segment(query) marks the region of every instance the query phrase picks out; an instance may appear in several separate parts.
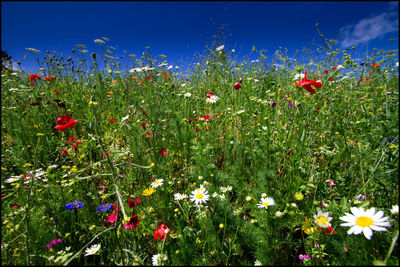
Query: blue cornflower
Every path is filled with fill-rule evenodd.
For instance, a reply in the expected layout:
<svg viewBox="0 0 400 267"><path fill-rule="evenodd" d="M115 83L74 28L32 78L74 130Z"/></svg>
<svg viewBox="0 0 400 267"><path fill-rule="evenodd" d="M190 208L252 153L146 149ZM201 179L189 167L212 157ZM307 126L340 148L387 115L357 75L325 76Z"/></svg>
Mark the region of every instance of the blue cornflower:
<svg viewBox="0 0 400 267"><path fill-rule="evenodd" d="M75 201L71 203L67 203L65 207L69 210L78 209L82 208L84 205L85 204L77 200L75 200Z"/></svg>
<svg viewBox="0 0 400 267"><path fill-rule="evenodd" d="M98 212L105 212L111 210L112 206L112 204L101 204L97 209Z"/></svg>

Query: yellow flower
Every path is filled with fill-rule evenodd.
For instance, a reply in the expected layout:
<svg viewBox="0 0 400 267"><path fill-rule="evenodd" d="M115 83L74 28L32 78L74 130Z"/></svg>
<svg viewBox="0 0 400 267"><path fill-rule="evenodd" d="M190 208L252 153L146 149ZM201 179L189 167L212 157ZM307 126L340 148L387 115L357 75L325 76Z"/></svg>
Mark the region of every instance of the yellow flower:
<svg viewBox="0 0 400 267"><path fill-rule="evenodd" d="M67 233L66 232L65 237L67 237L72 233Z"/></svg>
<svg viewBox="0 0 400 267"><path fill-rule="evenodd" d="M225 226L221 223L219 226L221 229Z"/></svg>
<svg viewBox="0 0 400 267"><path fill-rule="evenodd" d="M110 95L114 93L112 91L108 91L110 92L108 92L106 93Z"/></svg>
<svg viewBox="0 0 400 267"><path fill-rule="evenodd" d="M304 195L300 192L299 192L295 194L295 199L299 201L303 200L304 199Z"/></svg>
<svg viewBox="0 0 400 267"><path fill-rule="evenodd" d="M149 196L153 194L155 190L153 189L155 188L150 187L146 189L145 189L142 194L142 195Z"/></svg>
<svg viewBox="0 0 400 267"><path fill-rule="evenodd" d="M89 230L93 230L96 226L97 225L93 225L89 227Z"/></svg>

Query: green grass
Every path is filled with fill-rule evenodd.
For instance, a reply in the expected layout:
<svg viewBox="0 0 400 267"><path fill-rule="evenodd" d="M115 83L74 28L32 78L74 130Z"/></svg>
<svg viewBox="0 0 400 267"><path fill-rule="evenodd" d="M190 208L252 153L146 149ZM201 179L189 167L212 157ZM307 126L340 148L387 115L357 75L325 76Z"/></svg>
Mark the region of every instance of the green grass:
<svg viewBox="0 0 400 267"><path fill-rule="evenodd" d="M259 62L238 62L228 50L205 52L185 75L167 65L159 66L166 57L154 58L147 50L140 59L131 57L129 63L120 62L103 46L100 55L93 54L85 62L81 46L69 60L48 52L38 63L42 67L41 80L30 86L29 73L2 69L1 167L2 179L1 217L2 221L1 262L7 265L121 265L151 265L153 254L166 254L165 265L254 265L256 261L264 265L368 265L380 263L398 266L398 216L390 212L399 199L398 172L399 152L398 67L391 51L375 51L364 56L365 65L344 51L330 49L332 53L321 52L323 58L306 65L299 65L282 53L277 52L272 62L282 65L278 68L266 62L262 51L254 51L259 54ZM349 235L340 217L350 212L351 207L375 208L384 213L391 225L383 227L388 231L374 231L370 241L362 233ZM303 88L295 86L294 75L306 71L308 80L321 80L323 86L312 95ZM191 192L203 185L210 198L199 209L190 199ZM328 234L314 220L318 207L329 214L332 233ZM78 123L62 132L55 130L57 118L68 114ZM114 210L98 212L100 204L115 204L119 212L115 223L106 222ZM162 241L154 239L155 228L162 223L169 227L169 236ZM266 209L257 207L263 194L276 202ZM135 214L140 222L137 228L125 229L123 225ZM148 196L142 194L158 178L164 182ZM68 210L65 205L76 200L85 204L81 209ZM102 245L95 255L85 256L85 249L97 244ZM219 98L215 103L208 103L206 95L211 91ZM128 199L141 200L135 208L129 208ZM144 66L155 68L129 73L130 69ZM179 201L173 199L177 192L190 197ZM52 249L46 247L53 239L62 239ZM233 85L241 79L242 88L235 90ZM43 76L55 75L55 81L44 80ZM311 256L309 260L299 260L299 254ZM43 171L32 180L33 175L39 168ZM333 69L341 64L343 69ZM331 188L329 178L335 183Z"/></svg>

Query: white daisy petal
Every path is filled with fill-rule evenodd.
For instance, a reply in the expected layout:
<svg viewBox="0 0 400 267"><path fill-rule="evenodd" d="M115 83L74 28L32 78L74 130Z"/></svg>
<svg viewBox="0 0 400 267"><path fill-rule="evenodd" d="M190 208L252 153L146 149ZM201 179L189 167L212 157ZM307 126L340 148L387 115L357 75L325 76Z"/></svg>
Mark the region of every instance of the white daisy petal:
<svg viewBox="0 0 400 267"><path fill-rule="evenodd" d="M387 231L387 229L386 228L375 225L371 225L370 228L375 231Z"/></svg>
<svg viewBox="0 0 400 267"><path fill-rule="evenodd" d="M370 240L373 234L372 230L368 227L364 227L362 230L365 237L369 240Z"/></svg>
<svg viewBox="0 0 400 267"><path fill-rule="evenodd" d="M356 226L355 230L354 231L355 236L356 235L360 234L363 230L363 228L359 226Z"/></svg>

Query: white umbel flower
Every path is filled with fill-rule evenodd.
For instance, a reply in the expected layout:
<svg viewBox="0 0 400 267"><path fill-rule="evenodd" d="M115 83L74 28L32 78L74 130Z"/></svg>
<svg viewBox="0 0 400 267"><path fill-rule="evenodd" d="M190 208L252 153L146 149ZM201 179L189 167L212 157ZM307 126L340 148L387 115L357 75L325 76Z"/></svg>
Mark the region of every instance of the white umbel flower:
<svg viewBox="0 0 400 267"><path fill-rule="evenodd" d="M151 187L155 188L160 186L163 185L163 180L161 179L159 179L155 181L151 184Z"/></svg>
<svg viewBox="0 0 400 267"><path fill-rule="evenodd" d="M86 254L83 256L86 256L93 255L97 253L101 246L102 245L98 244L96 245L92 245L89 249L88 247L85 251Z"/></svg>
<svg viewBox="0 0 400 267"><path fill-rule="evenodd" d="M209 195L207 191L205 190L200 190L199 188L193 191L192 191L191 195L191 199L189 199L193 202L195 202L195 205L198 206L203 203L204 203L209 200Z"/></svg>
<svg viewBox="0 0 400 267"><path fill-rule="evenodd" d="M347 232L349 235L352 234L358 235L362 232L367 239L370 240L373 234L372 230L377 231L387 231L386 227L390 226L390 222L387 222L388 217L384 217L384 211L379 211L375 213L375 208L372 208L365 211L363 208L352 207L350 209L353 214L345 213L345 216L339 218L346 223L341 223L341 226L347 226L351 227Z"/></svg>
<svg viewBox="0 0 400 267"><path fill-rule="evenodd" d="M159 266L163 265L163 261L166 261L167 260L167 256L164 254L157 254L152 256L152 262L153 266Z"/></svg>
<svg viewBox="0 0 400 267"><path fill-rule="evenodd" d="M329 213L327 212L322 212L320 208L317 208L317 212L318 212L315 216L314 214L315 223L319 226L323 228L327 228L331 226L330 222L332 219L332 217L329 217Z"/></svg>
<svg viewBox="0 0 400 267"><path fill-rule="evenodd" d="M294 79L296 80L300 80L304 78L305 76L305 74L300 73L296 73L298 74L295 74Z"/></svg>
<svg viewBox="0 0 400 267"><path fill-rule="evenodd" d="M261 198L261 200L259 204L256 205L260 208L263 208L268 209L269 206L275 205L275 201L271 198L269 197L265 197L267 198Z"/></svg>

